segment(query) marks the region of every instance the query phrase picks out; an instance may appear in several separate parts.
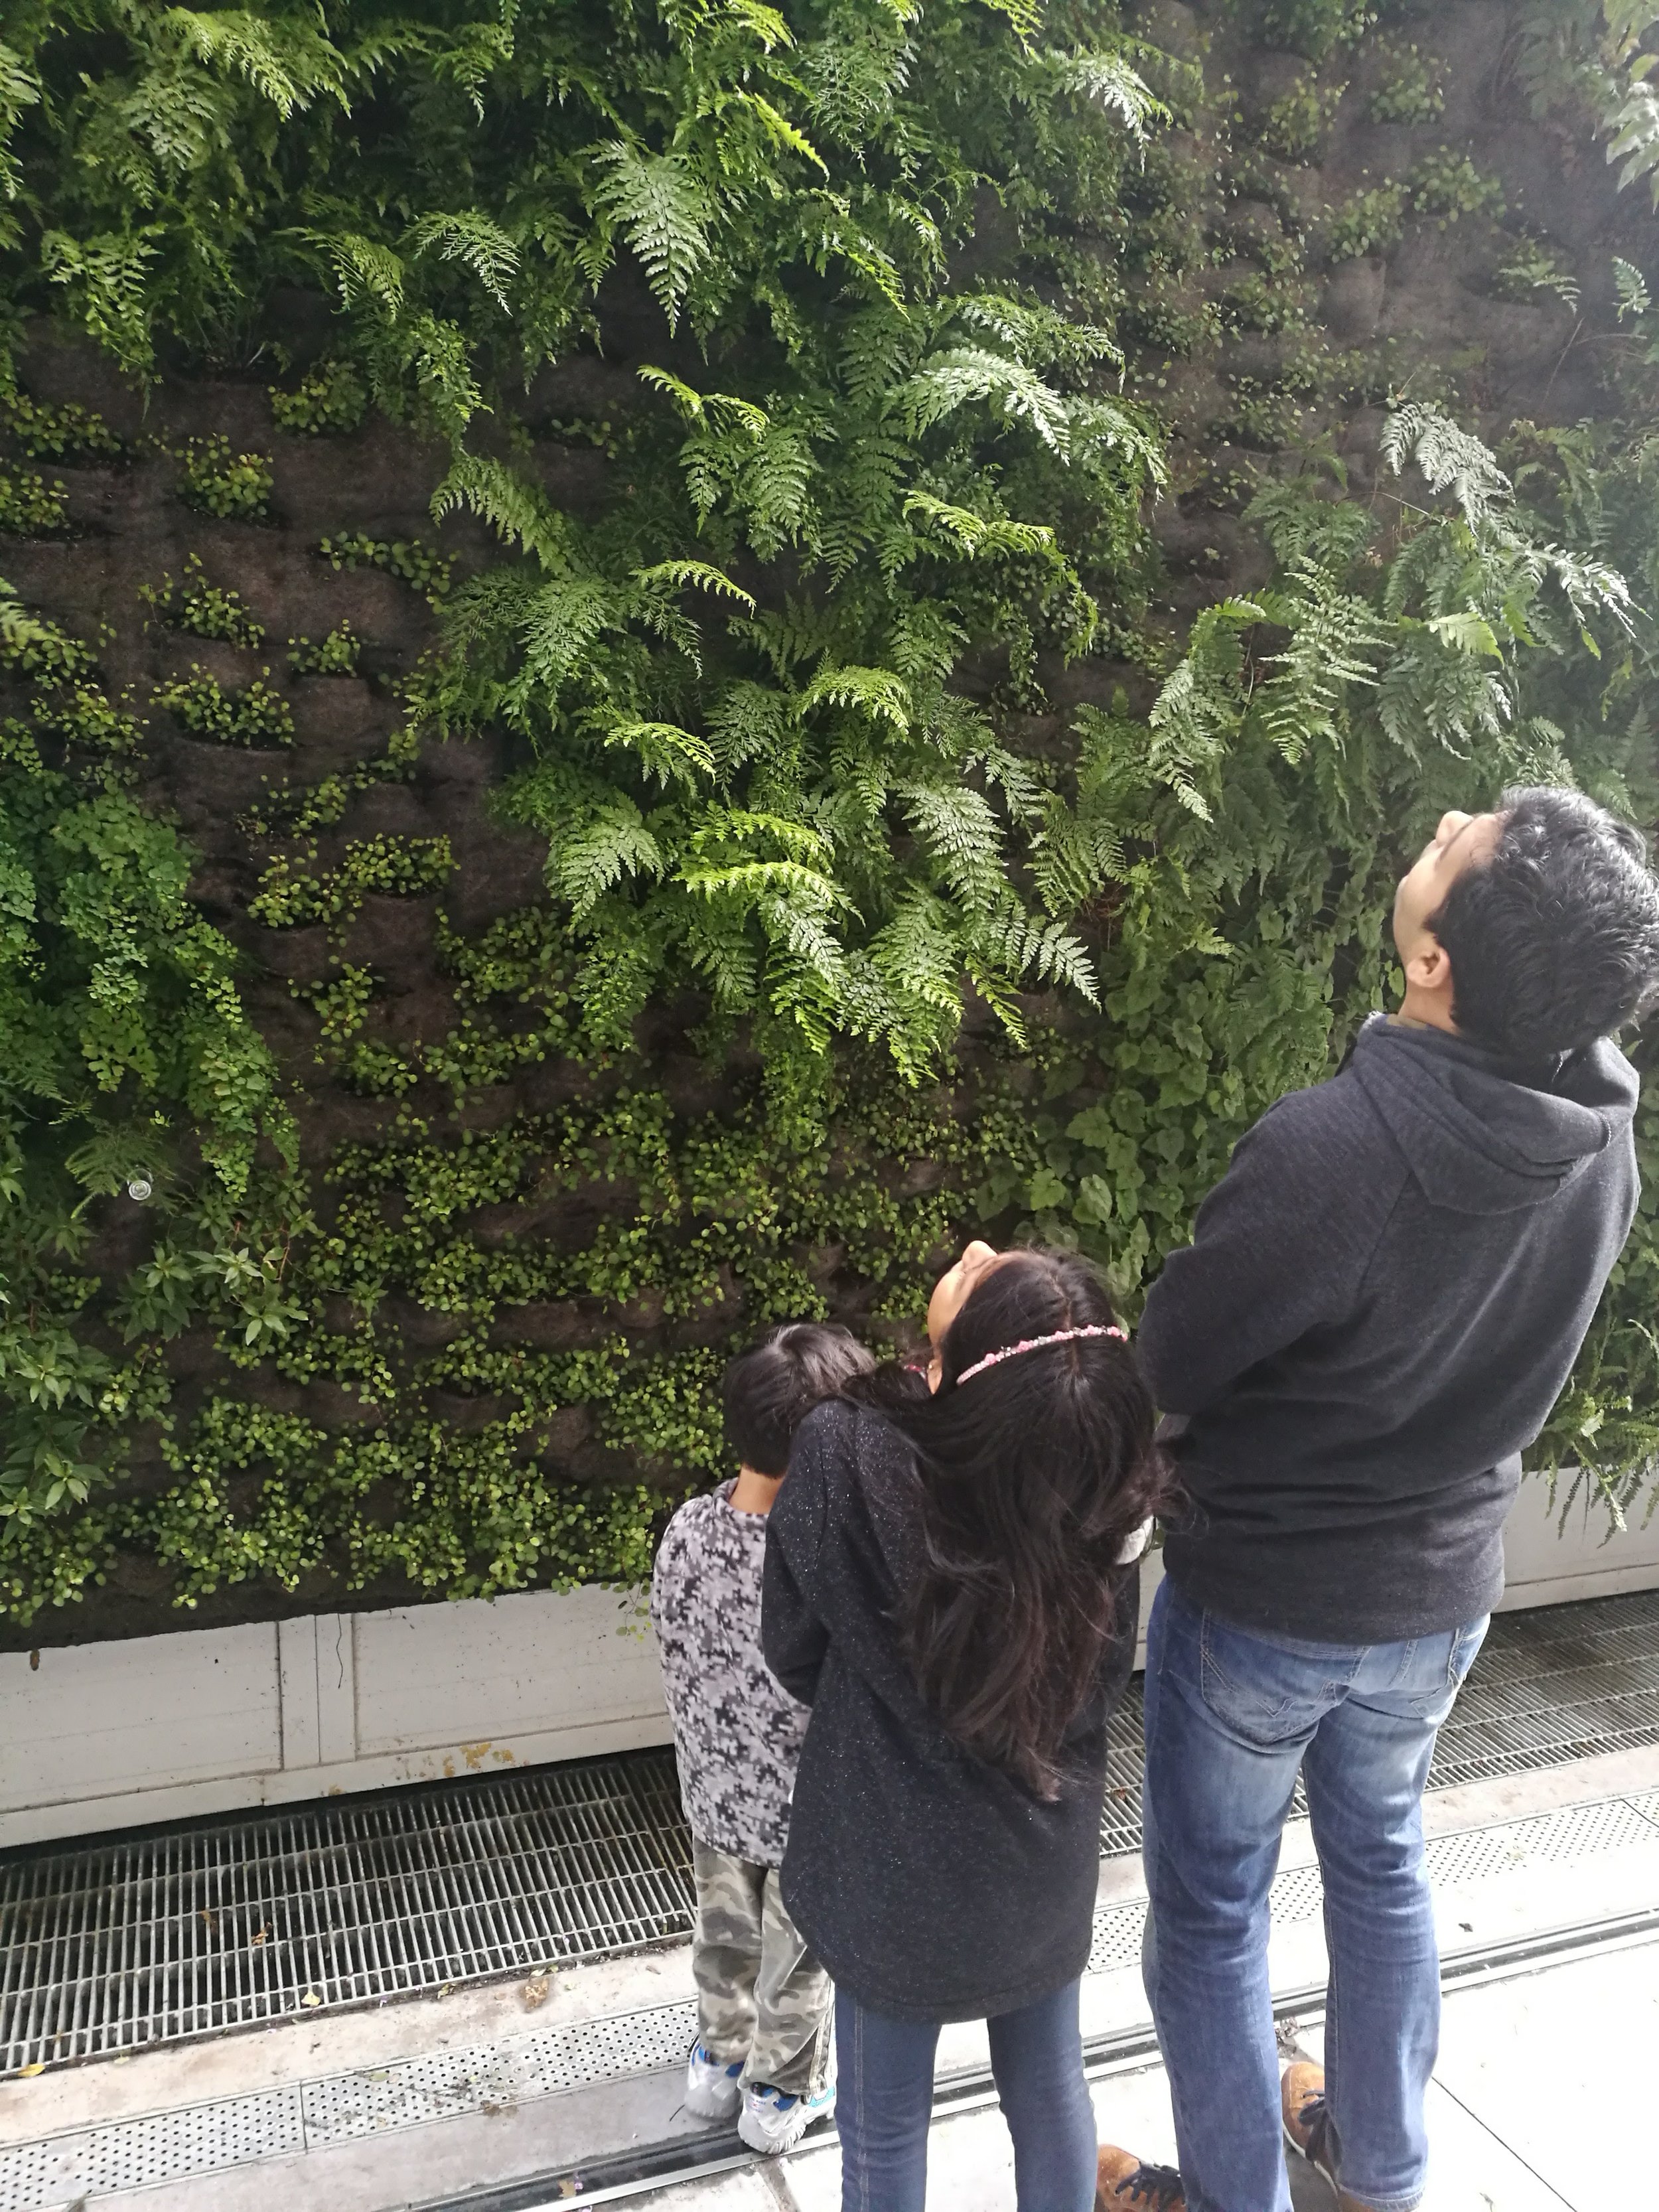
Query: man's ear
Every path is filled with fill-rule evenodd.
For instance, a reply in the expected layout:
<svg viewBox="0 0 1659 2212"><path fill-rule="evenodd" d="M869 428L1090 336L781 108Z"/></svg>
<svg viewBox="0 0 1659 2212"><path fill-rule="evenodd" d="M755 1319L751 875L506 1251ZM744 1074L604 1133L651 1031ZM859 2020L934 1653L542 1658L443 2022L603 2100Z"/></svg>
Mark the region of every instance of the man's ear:
<svg viewBox="0 0 1659 2212"><path fill-rule="evenodd" d="M1449 994L1451 988L1452 975L1450 956L1436 938L1425 932L1419 950L1405 963L1403 971L1408 984L1420 990L1438 994Z"/></svg>

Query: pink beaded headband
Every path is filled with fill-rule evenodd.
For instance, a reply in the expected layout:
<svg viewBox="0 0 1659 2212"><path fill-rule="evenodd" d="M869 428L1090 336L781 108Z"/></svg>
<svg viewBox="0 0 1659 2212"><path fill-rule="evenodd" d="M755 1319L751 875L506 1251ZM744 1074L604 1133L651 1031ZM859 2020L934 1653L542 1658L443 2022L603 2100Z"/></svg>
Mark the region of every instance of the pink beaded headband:
<svg viewBox="0 0 1659 2212"><path fill-rule="evenodd" d="M1127 1332L1115 1326L1087 1325L1022 1340L989 1353L957 1376L957 1386L1007 1359L1029 1352L1077 1339L1109 1338L1127 1342Z"/></svg>

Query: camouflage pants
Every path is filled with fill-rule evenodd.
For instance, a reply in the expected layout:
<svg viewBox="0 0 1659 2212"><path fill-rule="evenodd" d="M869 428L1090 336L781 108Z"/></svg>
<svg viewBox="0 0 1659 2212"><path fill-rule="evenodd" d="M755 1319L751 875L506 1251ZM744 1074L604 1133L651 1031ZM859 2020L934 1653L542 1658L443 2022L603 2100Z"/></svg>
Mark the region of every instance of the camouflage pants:
<svg viewBox="0 0 1659 2212"><path fill-rule="evenodd" d="M767 2083L790 2095L816 2095L829 2078L834 1993L829 1977L806 1948L782 1903L777 1871L711 1849L692 1838L697 1909L691 1960L698 1992L699 2039L711 2055L729 2064L742 2060L744 2083Z"/></svg>

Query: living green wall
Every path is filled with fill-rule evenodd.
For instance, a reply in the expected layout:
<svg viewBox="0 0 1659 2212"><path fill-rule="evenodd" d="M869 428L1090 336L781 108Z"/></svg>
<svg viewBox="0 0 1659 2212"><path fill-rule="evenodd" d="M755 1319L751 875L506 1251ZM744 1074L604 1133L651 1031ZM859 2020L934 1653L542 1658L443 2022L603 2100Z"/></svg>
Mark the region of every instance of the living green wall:
<svg viewBox="0 0 1659 2212"><path fill-rule="evenodd" d="M930 1268L964 1231L1075 1240L1133 1303L1249 1120L1286 1086L1317 1079L1389 985L1383 922L1394 876L1441 808L1558 775L1653 822L1653 241L1642 11L1589 7L1254 5L713 4L142 10L91 0L11 10L0 59L5 362L0 466L0 1593L13 1645L276 1613L641 1574L663 1510L720 1466L714 1384L727 1350L769 1319L830 1312L890 1342L913 1335ZM1659 1431L1652 1213L1645 1214L1540 1454L1634 1499Z"/></svg>

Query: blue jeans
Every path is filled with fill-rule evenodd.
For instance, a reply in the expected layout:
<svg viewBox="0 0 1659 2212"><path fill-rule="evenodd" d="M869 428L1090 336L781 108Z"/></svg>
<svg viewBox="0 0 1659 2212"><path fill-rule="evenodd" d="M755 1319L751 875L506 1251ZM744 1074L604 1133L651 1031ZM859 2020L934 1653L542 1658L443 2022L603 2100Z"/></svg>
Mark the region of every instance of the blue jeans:
<svg viewBox="0 0 1659 2212"><path fill-rule="evenodd" d="M925 2212L927 2144L939 2024L899 2021L868 2010L842 1990L836 1997L837 2123L842 2156L842 2212ZM993 2075L1014 2146L1018 2212L1094 2212L1097 2152L1095 2118L1082 2064L1078 1984L1075 1980L1037 2003L988 2021Z"/></svg>
<svg viewBox="0 0 1659 2212"><path fill-rule="evenodd" d="M1300 1766L1323 1880L1330 1974L1323 2048L1333 2145L1345 2191L1382 2212L1408 2212L1423 2193L1427 2160L1423 2100L1438 2049L1440 1971L1422 1843L1421 1799L1434 1742L1486 1633L1486 1620L1404 1643L1341 1647L1244 1631L1199 1607L1167 1580L1156 1596L1147 1640L1145 1854L1150 1897L1146 1982L1170 2082L1181 2167L1189 2212L1291 2212L1281 2132L1278 2060L1268 1974L1269 1892Z"/></svg>

